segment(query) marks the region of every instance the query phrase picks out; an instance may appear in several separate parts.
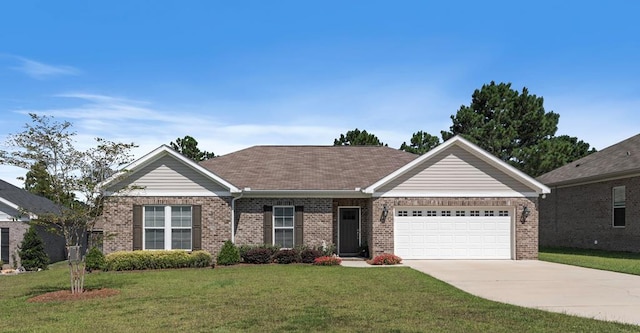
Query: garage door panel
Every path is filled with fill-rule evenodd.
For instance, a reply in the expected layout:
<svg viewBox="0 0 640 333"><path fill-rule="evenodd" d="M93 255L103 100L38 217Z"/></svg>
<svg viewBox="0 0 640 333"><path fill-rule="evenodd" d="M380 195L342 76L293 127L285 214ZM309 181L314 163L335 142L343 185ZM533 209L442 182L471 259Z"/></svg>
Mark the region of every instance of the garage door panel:
<svg viewBox="0 0 640 333"><path fill-rule="evenodd" d="M395 217L395 250L398 255L406 259L511 259L511 216L471 216L470 212L466 211L459 216L425 216ZM421 209L424 211L433 210L433 207ZM460 215L456 209L455 214ZM441 209L448 211L452 209Z"/></svg>

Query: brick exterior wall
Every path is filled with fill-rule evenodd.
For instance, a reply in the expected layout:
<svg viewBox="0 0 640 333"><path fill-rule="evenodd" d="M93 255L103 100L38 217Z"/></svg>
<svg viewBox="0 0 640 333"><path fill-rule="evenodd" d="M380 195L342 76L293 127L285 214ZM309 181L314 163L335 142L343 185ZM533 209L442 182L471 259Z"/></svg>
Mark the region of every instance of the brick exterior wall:
<svg viewBox="0 0 640 333"><path fill-rule="evenodd" d="M305 245L314 246L320 246L324 240L327 243L335 243L335 238L333 237L332 216L332 198L283 198L279 199L273 198L241 198L236 201L236 244L241 245L264 244L264 237L263 218L264 214L263 209L264 206L304 206L303 221L303 241Z"/></svg>
<svg viewBox="0 0 640 333"><path fill-rule="evenodd" d="M44 244L44 248L49 258L51 263L57 262L62 260L66 260L66 253L64 237L55 233L49 232L45 226L36 225L36 231L38 235L42 240ZM13 265L13 258L12 254L14 254L20 266L20 259L17 252L19 246L23 240L25 234L30 226L29 222L19 221L0 221L0 228L9 228L9 262L4 263L11 266Z"/></svg>
<svg viewBox="0 0 640 333"><path fill-rule="evenodd" d="M15 254L16 259L19 259L17 252L18 247L22 241L24 236L30 225L26 222L4 221L0 221L0 228L9 228L9 263L5 262L5 264L13 265L13 258L12 254Z"/></svg>
<svg viewBox="0 0 640 333"><path fill-rule="evenodd" d="M225 241L231 238L230 222L231 218L231 197L111 197L105 204L103 212L104 224L103 228L105 237L103 244L104 254L116 251L133 251L133 205L202 205L202 249L217 254Z"/></svg>
<svg viewBox="0 0 640 333"><path fill-rule="evenodd" d="M640 176L568 187L552 188L550 194L540 202L540 246L546 246L574 247L580 248L640 252ZM626 226L622 228L613 228L612 188L618 186L626 186L626 205L625 212Z"/></svg>
<svg viewBox="0 0 640 333"><path fill-rule="evenodd" d="M439 207L443 206L460 207L504 207L511 208L516 212L515 221L515 259L537 259L538 255L538 198L405 198L390 198L383 197L372 199L371 219L372 223L372 229L370 247L372 257L382 253L393 253L394 247L393 209L397 206L410 206ZM529 206L530 214L525 223L520 223L520 214L523 205ZM385 220L381 220L383 207L386 203L389 212Z"/></svg>

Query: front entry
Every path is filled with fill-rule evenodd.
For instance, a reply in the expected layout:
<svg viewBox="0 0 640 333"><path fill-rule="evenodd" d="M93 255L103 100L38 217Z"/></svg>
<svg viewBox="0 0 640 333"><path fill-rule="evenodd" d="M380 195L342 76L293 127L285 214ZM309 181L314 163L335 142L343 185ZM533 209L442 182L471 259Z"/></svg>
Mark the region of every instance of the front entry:
<svg viewBox="0 0 640 333"><path fill-rule="evenodd" d="M351 208L353 207L342 208L341 206L338 210L339 217L338 224L338 254L341 256L355 256L359 254L358 252L360 245L360 207Z"/></svg>

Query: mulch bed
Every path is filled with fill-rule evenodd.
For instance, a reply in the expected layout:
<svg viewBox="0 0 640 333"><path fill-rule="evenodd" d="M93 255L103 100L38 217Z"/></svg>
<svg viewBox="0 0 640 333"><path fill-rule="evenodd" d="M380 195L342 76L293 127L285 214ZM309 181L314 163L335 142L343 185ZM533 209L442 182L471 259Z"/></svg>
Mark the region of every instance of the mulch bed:
<svg viewBox="0 0 640 333"><path fill-rule="evenodd" d="M72 294L70 290L63 290L51 292L36 296L27 300L27 302L31 302L42 303L60 301L74 301L98 298L104 298L116 295L121 291L113 289L103 288L102 289L86 290L82 293L76 294Z"/></svg>

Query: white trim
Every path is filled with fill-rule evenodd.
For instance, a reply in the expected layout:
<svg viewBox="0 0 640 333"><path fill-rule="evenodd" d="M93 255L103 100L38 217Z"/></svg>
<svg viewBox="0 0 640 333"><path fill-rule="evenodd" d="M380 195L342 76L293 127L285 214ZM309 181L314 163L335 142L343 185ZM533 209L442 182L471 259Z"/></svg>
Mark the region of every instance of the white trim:
<svg viewBox="0 0 640 333"><path fill-rule="evenodd" d="M427 197L458 197L463 198L486 197L519 197L517 198L528 197L536 198L540 195L535 192L495 191L469 191L447 192L433 191L429 192L397 191L390 191L388 192L376 192L371 195L375 198L380 197L414 197L418 198Z"/></svg>
<svg viewBox="0 0 640 333"><path fill-rule="evenodd" d="M276 228L275 223L275 208L292 208L293 213L292 217L293 219L293 223L291 228L287 227L278 227L278 229L283 230L292 230L292 238L293 246L290 248L294 248L296 243L295 241L296 223L296 211L295 206L291 205L278 205L276 206L272 206L272 222L271 220L272 226L272 245L277 245L275 239L275 232ZM286 247L282 244L278 244L284 249L289 249L289 247Z"/></svg>
<svg viewBox="0 0 640 333"><path fill-rule="evenodd" d="M14 203L4 198L0 197L0 203L2 203L19 212L23 209L22 208ZM32 219L36 219L38 218L37 214L27 211L28 215L28 218L22 217L18 220L21 221L28 221Z"/></svg>
<svg viewBox="0 0 640 333"><path fill-rule="evenodd" d="M213 192L204 190L200 191L146 191L144 188L139 190L135 190L119 193L121 192L105 192L105 194L109 196L120 197L134 197L132 196L141 197L175 197L179 196L184 197L184 196L199 197L231 197L233 193L229 192L221 192L217 191Z"/></svg>
<svg viewBox="0 0 640 333"><path fill-rule="evenodd" d="M161 146L146 154L139 159L131 163L117 173L100 184L99 183L99 188L105 188L118 182L124 178L128 177L138 171L138 170L162 157L169 155L190 167L195 171L215 182L229 189L229 192L236 193L241 191L233 185L217 175L201 166L192 160L177 152L165 144Z"/></svg>
<svg viewBox="0 0 640 333"><path fill-rule="evenodd" d="M340 210L343 209L358 209L358 231L357 229L358 237L358 246L359 248L362 244L362 231L361 233L362 227L362 218L361 214L362 208L359 206L339 206L338 208L337 225L337 239L336 250L338 255L340 256L341 255L340 248L340 228L341 214Z"/></svg>
<svg viewBox="0 0 640 333"><path fill-rule="evenodd" d="M432 157L454 145L458 146L493 166L532 189L538 194L543 194L550 193L550 188L527 175L475 145L458 135L457 135L423 155L415 159L394 172L371 185L364 190L365 193L375 193L376 190L416 167Z"/></svg>

